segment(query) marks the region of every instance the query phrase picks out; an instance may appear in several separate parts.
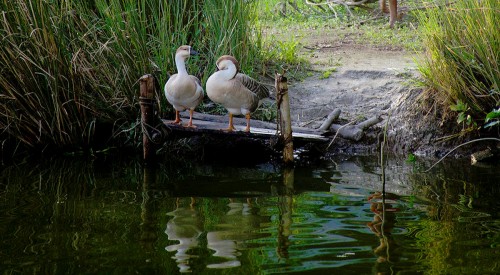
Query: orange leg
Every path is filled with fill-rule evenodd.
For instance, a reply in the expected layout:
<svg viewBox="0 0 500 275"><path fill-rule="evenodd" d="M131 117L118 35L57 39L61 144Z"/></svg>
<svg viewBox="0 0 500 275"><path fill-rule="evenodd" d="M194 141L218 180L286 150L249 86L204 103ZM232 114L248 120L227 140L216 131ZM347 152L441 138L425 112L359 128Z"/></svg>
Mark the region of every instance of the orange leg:
<svg viewBox="0 0 500 275"><path fill-rule="evenodd" d="M390 23L390 28L393 28L394 26L394 24L398 17L397 10L397 0L389 0L389 6L390 16L390 20L389 25Z"/></svg>
<svg viewBox="0 0 500 275"><path fill-rule="evenodd" d="M172 124L179 124L181 123L180 114L179 116L179 111L175 110L175 114L176 114L175 120L170 123Z"/></svg>
<svg viewBox="0 0 500 275"><path fill-rule="evenodd" d="M397 10L397 0L388 0L389 4L389 10L387 9L386 0L379 0L380 8L383 13L390 13L390 19L389 23L391 28L393 28L394 24L398 17Z"/></svg>
<svg viewBox="0 0 500 275"><path fill-rule="evenodd" d="M189 121L187 125L184 127L191 128L197 128L192 122L194 110L190 109L189 111L190 117Z"/></svg>
<svg viewBox="0 0 500 275"><path fill-rule="evenodd" d="M247 114L245 115L246 119L246 125L245 132L249 133L250 131L250 114Z"/></svg>
<svg viewBox="0 0 500 275"><path fill-rule="evenodd" d="M233 124L233 114L231 113L229 113L229 124L227 129L224 130L230 132L231 132L235 130L236 130Z"/></svg>

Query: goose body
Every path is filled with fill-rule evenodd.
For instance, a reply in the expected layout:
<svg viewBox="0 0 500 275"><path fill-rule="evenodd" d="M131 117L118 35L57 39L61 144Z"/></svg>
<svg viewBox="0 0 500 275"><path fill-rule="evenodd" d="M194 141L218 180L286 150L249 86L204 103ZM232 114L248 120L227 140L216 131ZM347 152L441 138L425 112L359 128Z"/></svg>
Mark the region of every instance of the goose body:
<svg viewBox="0 0 500 275"><path fill-rule="evenodd" d="M217 60L217 65L218 71L212 74L208 79L206 83L207 96L214 102L222 105L229 111L229 125L226 131L231 131L235 130L233 123L233 115L245 115L247 122L246 132L250 132L250 114L256 110L264 98L269 97L269 88L245 74L239 72L239 62L233 57L228 55L224 55Z"/></svg>
<svg viewBox="0 0 500 275"><path fill-rule="evenodd" d="M179 112L187 109L190 113L190 119L186 127L195 127L192 123L192 119L194 110L201 102L204 96L204 92L199 79L193 75L189 75L186 69L185 63L189 56L199 54L189 46L183 45L177 49L175 57L175 62L177 70L177 73L171 76L165 85L164 89L167 100L175 109L176 117L172 123L179 124L181 123Z"/></svg>

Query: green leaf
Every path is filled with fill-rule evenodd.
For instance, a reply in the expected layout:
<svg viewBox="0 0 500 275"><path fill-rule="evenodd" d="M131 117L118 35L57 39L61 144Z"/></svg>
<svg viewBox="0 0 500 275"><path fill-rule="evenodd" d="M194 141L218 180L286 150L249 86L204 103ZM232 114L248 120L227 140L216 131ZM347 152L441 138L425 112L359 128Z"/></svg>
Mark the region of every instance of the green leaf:
<svg viewBox="0 0 500 275"><path fill-rule="evenodd" d="M460 112L457 119L457 123L459 124L465 121L467 117L466 117L465 113L461 112Z"/></svg>
<svg viewBox="0 0 500 275"><path fill-rule="evenodd" d="M457 100L457 103L455 105L451 105L450 108L452 111L463 112L467 110L468 108L467 104L462 102L461 100Z"/></svg>
<svg viewBox="0 0 500 275"><path fill-rule="evenodd" d="M496 109L498 110L494 110L486 115L485 123L486 122L487 122L491 120L492 119L499 118L500 116L500 109Z"/></svg>

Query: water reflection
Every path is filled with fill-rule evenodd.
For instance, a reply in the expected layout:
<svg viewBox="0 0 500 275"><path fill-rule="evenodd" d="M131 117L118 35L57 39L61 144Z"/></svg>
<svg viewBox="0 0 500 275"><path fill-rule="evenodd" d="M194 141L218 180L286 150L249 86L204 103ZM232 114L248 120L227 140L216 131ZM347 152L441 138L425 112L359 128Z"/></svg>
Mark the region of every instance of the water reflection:
<svg viewBox="0 0 500 275"><path fill-rule="evenodd" d="M190 202L187 206L183 206L179 197L176 201L176 209L166 214L173 217L168 222L165 232L170 240L178 241L180 243L173 245L168 245L165 249L170 252L175 252L175 255L171 258L175 259L181 273L182 272L187 272L191 271L190 265L190 259L198 256L193 253L192 249L197 247L199 244L199 238L204 229L202 220L198 211L195 206L195 199L191 197Z"/></svg>
<svg viewBox="0 0 500 275"><path fill-rule="evenodd" d="M258 239L268 235L259 231L263 224L269 223L269 217L261 214L258 205L258 200L254 198L239 199L231 198L223 198L227 202L225 212L216 216L217 224L211 226L205 225L204 216L209 214L199 205L205 201L197 201L192 196L189 200L185 198L177 198L174 210L166 214L172 218L167 223L166 233L169 241L173 241L177 243L166 246L165 251L176 253L172 257L176 262L180 272L192 272L193 259L206 254L210 255L205 264L206 268L217 269L231 268L241 266L240 257L243 251L249 248L248 241Z"/></svg>
<svg viewBox="0 0 500 275"><path fill-rule="evenodd" d="M390 274L390 266L385 268L378 265L386 263L393 264L398 261L398 255L396 254L397 244L394 239L392 232L395 226L396 220L396 212L400 211L394 205L399 196L390 193L380 192L376 192L367 198L370 203L370 210L374 215L372 221L366 224L379 240L379 245L373 249L375 255L377 256L376 265L377 274Z"/></svg>
<svg viewBox="0 0 500 275"><path fill-rule="evenodd" d="M235 199L229 199L228 208L229 209L225 215L221 216L219 222L215 228L207 233L208 248L215 252L211 255L219 258L216 262L207 265L208 268L227 268L241 266L241 261L237 258L241 255L240 251L246 249L246 241L262 237L264 235L257 232L263 222L267 222L266 217L259 216L259 211L252 199L248 198L244 202L240 202Z"/></svg>
<svg viewBox="0 0 500 275"><path fill-rule="evenodd" d="M319 272L345 274L398 273L439 273L445 270L455 274L478 274L499 273L498 256L500 252L500 189L500 166L484 169L455 161L442 164L430 174L419 173L419 168L400 159L391 159L387 165L387 188L382 190L382 173L377 160L365 157L354 157L329 162L317 167L298 167L293 170L284 170L269 164L241 167L221 167L204 163L162 164L155 169L145 170L136 160L118 160L99 162L70 160L48 161L38 164L28 163L2 168L0 174L0 224L0 271L4 274L19 273L160 274L195 273L273 274L280 273L314 273Z"/></svg>

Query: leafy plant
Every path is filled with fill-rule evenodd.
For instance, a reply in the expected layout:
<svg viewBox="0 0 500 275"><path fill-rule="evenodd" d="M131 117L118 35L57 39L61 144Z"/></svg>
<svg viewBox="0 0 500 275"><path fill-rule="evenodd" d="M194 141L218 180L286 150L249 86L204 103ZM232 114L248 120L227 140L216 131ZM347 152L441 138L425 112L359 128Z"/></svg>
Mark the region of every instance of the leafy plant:
<svg viewBox="0 0 500 275"><path fill-rule="evenodd" d="M486 115L485 123L487 123L483 126L486 128L490 128L500 124L500 108L497 108L490 112Z"/></svg>
<svg viewBox="0 0 500 275"><path fill-rule="evenodd" d="M458 112L457 123L459 124L463 124L469 126L476 126L476 124L473 120L470 114L467 114L470 110L469 106L465 103L460 100L457 100L456 104L449 106L452 111Z"/></svg>
<svg viewBox="0 0 500 275"><path fill-rule="evenodd" d="M325 79L329 78L331 74L337 71L337 68L330 68L325 71L324 71L320 77L320 79Z"/></svg>

